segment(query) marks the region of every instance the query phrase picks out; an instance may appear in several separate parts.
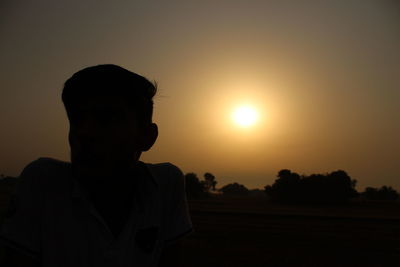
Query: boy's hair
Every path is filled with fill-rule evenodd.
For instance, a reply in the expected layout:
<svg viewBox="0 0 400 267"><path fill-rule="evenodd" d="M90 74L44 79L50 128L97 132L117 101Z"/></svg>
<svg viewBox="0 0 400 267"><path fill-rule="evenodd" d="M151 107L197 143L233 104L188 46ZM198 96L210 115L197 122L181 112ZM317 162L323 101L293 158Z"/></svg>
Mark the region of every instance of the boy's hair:
<svg viewBox="0 0 400 267"><path fill-rule="evenodd" d="M116 65L108 64L104 64L85 68L77 72L65 82L62 94L62 100L68 114L81 102L96 96L114 96L119 97L127 102L128 106L136 113L139 123L144 124L149 124L152 122L153 104L153 98L157 90L157 84L151 82L144 77Z"/></svg>

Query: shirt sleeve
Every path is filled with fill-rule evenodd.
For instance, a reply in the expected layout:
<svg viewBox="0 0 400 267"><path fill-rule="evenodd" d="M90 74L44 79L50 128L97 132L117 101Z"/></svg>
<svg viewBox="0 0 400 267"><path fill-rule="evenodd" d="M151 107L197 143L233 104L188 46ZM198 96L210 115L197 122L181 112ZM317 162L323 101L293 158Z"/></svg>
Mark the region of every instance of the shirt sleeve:
<svg viewBox="0 0 400 267"><path fill-rule="evenodd" d="M171 192L170 203L167 215L166 214L167 220L165 239L166 243L170 244L175 242L192 232L192 223L190 217L186 195L185 187L185 183L184 176L180 169L173 165L170 171L170 177L172 181L172 187Z"/></svg>
<svg viewBox="0 0 400 267"><path fill-rule="evenodd" d="M16 187L11 196L6 214L2 224L0 227L0 241L5 245L13 248L31 257L38 258L40 251L41 216L42 204L42 193L40 189L39 179L40 175L39 169L37 165L38 161L34 161L25 167L18 179Z"/></svg>

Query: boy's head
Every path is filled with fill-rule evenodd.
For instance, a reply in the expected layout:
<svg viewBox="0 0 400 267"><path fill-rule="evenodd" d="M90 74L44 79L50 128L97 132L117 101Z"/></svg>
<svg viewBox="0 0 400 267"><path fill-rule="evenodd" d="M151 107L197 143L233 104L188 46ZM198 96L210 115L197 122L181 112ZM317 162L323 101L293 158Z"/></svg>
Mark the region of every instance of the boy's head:
<svg viewBox="0 0 400 267"><path fill-rule="evenodd" d="M71 150L71 161L74 166L86 174L101 175L107 175L130 166L138 161L141 153L151 148L157 137L157 125L152 123L153 103L153 98L156 92L156 85L150 82L146 78L115 65L99 65L86 68L76 73L66 81L62 94L62 98L70 124L69 139Z"/></svg>

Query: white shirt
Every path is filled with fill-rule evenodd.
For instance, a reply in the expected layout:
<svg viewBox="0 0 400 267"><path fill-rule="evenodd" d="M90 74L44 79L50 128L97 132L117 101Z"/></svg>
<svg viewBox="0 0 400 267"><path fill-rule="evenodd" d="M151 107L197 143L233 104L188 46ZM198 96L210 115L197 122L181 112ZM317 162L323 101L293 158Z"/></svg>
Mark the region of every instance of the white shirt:
<svg viewBox="0 0 400 267"><path fill-rule="evenodd" d="M16 190L11 200L9 213L0 230L0 240L24 253L40 259L43 267L52 267L93 266L97 267L142 266L157 266L163 247L191 232L192 228L186 199L183 174L177 167L169 163L155 164L146 164L151 177L140 177L139 182L139 193L135 195L130 216L124 228L116 239L105 222L85 195L80 185L73 176L70 163L60 161L48 158L41 158L27 165L20 175Z"/></svg>

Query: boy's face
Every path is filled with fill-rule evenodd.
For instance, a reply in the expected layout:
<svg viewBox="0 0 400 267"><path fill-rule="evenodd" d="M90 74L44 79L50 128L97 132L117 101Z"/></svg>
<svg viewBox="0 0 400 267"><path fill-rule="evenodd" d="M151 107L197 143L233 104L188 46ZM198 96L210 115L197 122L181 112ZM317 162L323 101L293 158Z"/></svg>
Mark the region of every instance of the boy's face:
<svg viewBox="0 0 400 267"><path fill-rule="evenodd" d="M78 104L72 111L68 111L68 117L70 122L69 141L71 152L71 161L74 167L81 175L98 176L107 176L126 169L132 167L139 159L141 152L150 148L157 138L157 128L155 124L145 127L139 125L134 112L130 109L123 99L116 97L109 97L99 96Z"/></svg>

